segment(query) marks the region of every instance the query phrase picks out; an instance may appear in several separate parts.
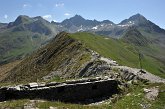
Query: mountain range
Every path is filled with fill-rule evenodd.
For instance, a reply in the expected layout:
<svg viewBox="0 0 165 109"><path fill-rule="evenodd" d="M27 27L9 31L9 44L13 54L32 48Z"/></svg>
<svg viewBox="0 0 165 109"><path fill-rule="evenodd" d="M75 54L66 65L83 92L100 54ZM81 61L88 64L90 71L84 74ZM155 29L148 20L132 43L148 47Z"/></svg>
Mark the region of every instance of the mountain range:
<svg viewBox="0 0 165 109"><path fill-rule="evenodd" d="M154 64L150 66L146 65L146 69L152 72L156 71L160 74L165 71L164 64L165 66L165 52L163 51L165 48L165 30L160 28L160 27L148 20L143 16L139 14L136 14L127 19L122 21L118 24L116 24L111 21L107 20L101 21L93 20L89 20L85 19L79 15L76 15L59 23L60 22L49 22L39 16L37 17L29 17L24 15L20 15L14 22L6 23L0 23L0 64L8 63L16 60L23 59L28 55L32 54L39 48L46 45L60 32L65 31L70 33L83 32L89 32L95 34L106 36L108 38L114 38L119 43L126 43L125 47L129 50L133 52L138 52L147 56L147 63L152 62L151 64L155 62L160 64L159 66L153 67ZM117 57L113 56L118 52L110 52L114 55L107 56L112 58L120 63L128 65L134 67L138 67L138 64L133 62L128 62L129 58L124 59L122 58L126 57L121 54ZM148 66L155 68L154 70ZM98 52L96 48L97 53Z"/></svg>
<svg viewBox="0 0 165 109"><path fill-rule="evenodd" d="M60 30L69 32L74 33L74 32L87 31L95 33L100 35L104 35L112 37L121 37L123 34L129 27L134 26L138 28L139 30L143 31L143 34L148 33L156 33L165 34L165 30L161 29L161 28L145 18L145 17L140 14L135 14L137 15L134 15L129 18L122 21L118 24L113 23L112 21L106 20L102 21L92 20L87 20L80 16L81 15L75 15L74 17L65 20L60 23L52 22L53 23L57 25Z"/></svg>
<svg viewBox="0 0 165 109"><path fill-rule="evenodd" d="M37 17L31 17L24 15L19 15L14 22L6 23L0 23L0 88L3 94L4 89L9 90L9 92L13 91L14 93L6 94L6 96L18 96L15 92L16 90L21 93L20 90L27 91L28 86L33 93L36 94L38 90L51 91L50 87L56 87L61 90L58 92L62 95L61 91L67 92L73 89L66 90L66 80L71 85L83 86L94 80L92 79L82 84L81 81L91 78L100 80L102 77L106 80L113 79L117 82L119 93L102 103L99 108L105 108L104 105L108 108L120 109L123 108L137 109L146 108L164 108L165 100L164 86L165 80L165 30L148 20L143 16L139 14L136 14L122 21L118 25L108 20L99 21L95 20L89 20L77 15L61 22L49 22L39 16ZM32 105L30 103L40 106L38 103L45 103L42 108L51 108L52 105L58 107L59 102L38 100L28 100L27 102L21 99L22 100L11 100L0 103L0 107L4 108L10 106L14 107L19 105L27 106ZM75 107L70 104L62 103L59 108L65 108L64 104L68 106L66 108L80 108L79 104ZM94 88L90 86L87 88L92 89L93 93L97 92L98 85ZM79 78L80 82L76 82L74 81ZM7 87L4 85L12 85L12 87ZM93 96L91 99L85 101L93 101ZM98 98L98 100L102 100L105 98ZM63 84L58 84L60 80ZM44 88L45 84L50 84ZM20 85L28 83L28 85ZM33 86L35 90L31 89ZM150 100L148 97L150 93ZM69 104L72 107L68 107ZM91 107L85 107L90 109ZM100 93L99 89L98 93ZM95 107L95 105L91 104Z"/></svg>

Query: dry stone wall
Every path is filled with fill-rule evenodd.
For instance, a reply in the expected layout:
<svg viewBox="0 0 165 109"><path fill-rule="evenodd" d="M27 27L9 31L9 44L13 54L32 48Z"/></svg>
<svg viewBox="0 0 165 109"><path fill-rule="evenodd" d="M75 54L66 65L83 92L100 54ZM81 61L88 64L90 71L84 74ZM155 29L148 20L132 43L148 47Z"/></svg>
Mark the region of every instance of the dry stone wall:
<svg viewBox="0 0 165 109"><path fill-rule="evenodd" d="M118 87L118 81L109 79L105 80L106 79L89 79L87 80L75 81L71 81L60 83L56 83L42 84L38 85L37 83L32 83L28 85L23 85L12 87L1 87L0 90L0 101L4 101L14 99L36 99L53 100L57 100L67 102L80 102L85 101L91 99L93 100L99 98L106 97L110 97L110 96L119 92Z"/></svg>

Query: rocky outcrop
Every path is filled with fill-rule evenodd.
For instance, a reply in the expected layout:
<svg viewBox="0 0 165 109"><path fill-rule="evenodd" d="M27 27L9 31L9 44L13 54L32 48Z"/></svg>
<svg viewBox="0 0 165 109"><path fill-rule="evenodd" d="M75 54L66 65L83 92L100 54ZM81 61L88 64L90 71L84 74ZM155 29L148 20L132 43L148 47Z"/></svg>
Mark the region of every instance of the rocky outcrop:
<svg viewBox="0 0 165 109"><path fill-rule="evenodd" d="M148 72L143 69L143 70L135 68L131 68L126 66L112 66L112 69L115 69L117 72L118 70L118 72L120 76L121 77L125 80L129 81L132 80L136 80L147 81L153 83L165 83L165 79L159 77Z"/></svg>
<svg viewBox="0 0 165 109"><path fill-rule="evenodd" d="M146 88L144 88L145 96L146 99L151 100L155 100L158 96L159 92L159 88L158 87L156 88L157 87L153 87L148 89Z"/></svg>

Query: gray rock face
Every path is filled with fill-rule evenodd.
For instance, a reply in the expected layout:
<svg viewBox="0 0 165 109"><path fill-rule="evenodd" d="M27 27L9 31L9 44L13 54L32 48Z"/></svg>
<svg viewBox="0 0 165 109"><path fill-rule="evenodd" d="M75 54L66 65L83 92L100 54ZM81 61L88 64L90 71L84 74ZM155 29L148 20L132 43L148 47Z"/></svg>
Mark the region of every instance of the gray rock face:
<svg viewBox="0 0 165 109"><path fill-rule="evenodd" d="M104 62L100 61L93 61L95 62L91 62L86 65L85 68L82 69L79 74L80 77L87 77L92 76L101 75L111 70L111 67Z"/></svg>
<svg viewBox="0 0 165 109"><path fill-rule="evenodd" d="M142 72L140 69L127 67L128 66L112 66L112 69L117 69L119 72L120 76L124 79L128 81L133 80L137 80L148 81L152 83L165 83L165 79L163 79L146 71L145 72L144 68Z"/></svg>

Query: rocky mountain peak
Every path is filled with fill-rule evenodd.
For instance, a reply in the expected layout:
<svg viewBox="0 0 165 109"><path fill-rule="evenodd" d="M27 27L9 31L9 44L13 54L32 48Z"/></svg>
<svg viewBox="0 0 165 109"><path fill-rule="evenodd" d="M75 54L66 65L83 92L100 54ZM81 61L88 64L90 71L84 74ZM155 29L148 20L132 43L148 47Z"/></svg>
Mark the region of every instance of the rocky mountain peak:
<svg viewBox="0 0 165 109"><path fill-rule="evenodd" d="M124 20L120 23L118 24L122 25L126 24L131 23L135 25L143 24L148 22L148 20L142 15L138 13L139 14L136 14L127 19Z"/></svg>
<svg viewBox="0 0 165 109"><path fill-rule="evenodd" d="M10 22L8 25L8 27L19 26L17 25L23 24L31 20L32 19L28 16L24 15L19 15L21 16L18 16L14 22Z"/></svg>
<svg viewBox="0 0 165 109"><path fill-rule="evenodd" d="M77 13L75 16L70 19L84 19L85 20L81 15L77 15Z"/></svg>
<svg viewBox="0 0 165 109"><path fill-rule="evenodd" d="M30 17L23 15L18 16L17 18L13 23L14 26L19 25L19 24L27 22L31 20Z"/></svg>
<svg viewBox="0 0 165 109"><path fill-rule="evenodd" d="M139 21L147 21L147 20L144 16L140 14L137 14L132 16L128 19L130 20L137 21L141 22Z"/></svg>
<svg viewBox="0 0 165 109"><path fill-rule="evenodd" d="M37 16L32 18L35 20L44 20L41 16Z"/></svg>
<svg viewBox="0 0 165 109"><path fill-rule="evenodd" d="M65 20L62 22L61 23L61 24L66 26L67 27L71 27L72 25L79 26L83 25L84 24L86 20L82 17L79 15L75 15L75 16Z"/></svg>

